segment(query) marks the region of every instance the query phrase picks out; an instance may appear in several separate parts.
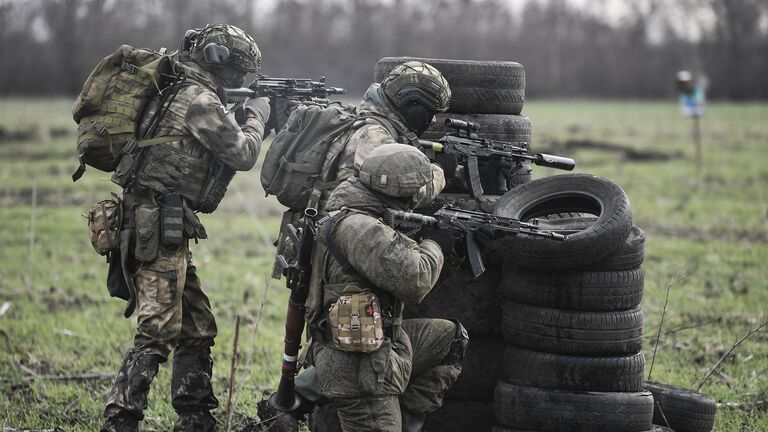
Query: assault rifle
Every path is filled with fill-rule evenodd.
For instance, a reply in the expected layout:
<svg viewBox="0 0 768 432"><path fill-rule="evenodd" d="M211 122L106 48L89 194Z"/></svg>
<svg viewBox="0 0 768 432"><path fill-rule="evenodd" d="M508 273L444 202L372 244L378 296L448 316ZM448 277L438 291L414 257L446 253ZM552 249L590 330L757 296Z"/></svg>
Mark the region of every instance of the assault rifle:
<svg viewBox="0 0 768 432"><path fill-rule="evenodd" d="M311 254L316 232L315 221L317 210L313 208L307 208L304 213L304 220L301 228L297 230L292 224L286 225L287 233L291 240L297 259L295 263L289 265L283 254L277 257L283 274L286 278L286 285L291 290L286 317L284 347L281 377L276 393L271 396L269 400L270 405L276 409L285 412L298 408L300 400L295 393L294 378L298 372L298 356L301 345L301 340L305 325L305 304L309 291L310 278L312 269L311 264Z"/></svg>
<svg viewBox="0 0 768 432"><path fill-rule="evenodd" d="M302 103L312 103L322 105L328 105L330 95L338 95L347 93L344 88L326 86L325 77L320 77L319 81L302 78L275 78L260 74L247 87L237 88L222 88L223 103L236 105L232 108L237 113L246 99L266 96L272 98L272 116L267 128L279 131L287 120L287 100Z"/></svg>
<svg viewBox="0 0 768 432"><path fill-rule="evenodd" d="M403 231L416 231L426 226L437 229L454 231L456 239L462 240L466 243L468 259L475 279L484 273L485 269L476 239L476 233L480 232L492 238L496 238L506 235L524 235L562 241L567 240L567 236L549 231L539 229L537 220L528 223L515 219L484 213L458 209L446 205L431 216L390 209L383 219L390 227Z"/></svg>
<svg viewBox="0 0 768 432"><path fill-rule="evenodd" d="M481 127L477 123L448 118L445 122L446 127L457 130L435 141L423 140L413 140L411 145L416 144L434 162L437 153L450 154L456 155L459 164L466 167L471 197L481 197L484 193L480 177L479 160L495 160L501 163L497 175L497 189L503 193L507 191L507 179L522 167L522 161L529 160L536 165L571 171L575 166L575 161L569 158L540 153L534 154L529 154L527 149L512 142L497 141L479 137L476 133ZM447 178L453 173L446 173Z"/></svg>
<svg viewBox="0 0 768 432"><path fill-rule="evenodd" d="M325 83L325 77L321 77L318 81L302 78L275 78L260 74L259 76L246 87L240 88L225 88L224 91L228 103L242 103L246 98L263 97L261 96L284 98L304 102L311 102L321 104L329 104L328 95L334 95L343 94L347 91L343 88L333 87L327 87Z"/></svg>

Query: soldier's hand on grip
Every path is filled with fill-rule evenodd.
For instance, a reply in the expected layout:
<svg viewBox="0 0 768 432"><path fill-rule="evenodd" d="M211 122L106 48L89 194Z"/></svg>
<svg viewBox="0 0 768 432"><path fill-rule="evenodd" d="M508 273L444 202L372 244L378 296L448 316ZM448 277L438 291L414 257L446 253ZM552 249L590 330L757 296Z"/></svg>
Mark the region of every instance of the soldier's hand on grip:
<svg viewBox="0 0 768 432"><path fill-rule="evenodd" d="M438 229L430 227L423 227L420 233L422 239L429 239L435 241L439 246L445 256L453 251L454 237L453 233L451 231Z"/></svg>
<svg viewBox="0 0 768 432"><path fill-rule="evenodd" d="M271 111L270 106L270 99L267 97L259 97L257 98L249 98L245 100L244 105L244 109L251 112L259 118L264 125L269 121Z"/></svg>

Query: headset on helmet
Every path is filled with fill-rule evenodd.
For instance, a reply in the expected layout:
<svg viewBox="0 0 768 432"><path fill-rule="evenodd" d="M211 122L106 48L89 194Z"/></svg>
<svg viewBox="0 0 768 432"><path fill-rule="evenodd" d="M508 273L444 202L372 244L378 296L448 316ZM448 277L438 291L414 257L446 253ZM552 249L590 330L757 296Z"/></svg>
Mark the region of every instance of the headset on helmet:
<svg viewBox="0 0 768 432"><path fill-rule="evenodd" d="M260 68L261 54L254 40L246 32L234 26L217 24L209 25L202 29L191 29L186 31L181 48L182 52L189 52L194 60L208 67L217 68L230 66L243 72L254 72Z"/></svg>

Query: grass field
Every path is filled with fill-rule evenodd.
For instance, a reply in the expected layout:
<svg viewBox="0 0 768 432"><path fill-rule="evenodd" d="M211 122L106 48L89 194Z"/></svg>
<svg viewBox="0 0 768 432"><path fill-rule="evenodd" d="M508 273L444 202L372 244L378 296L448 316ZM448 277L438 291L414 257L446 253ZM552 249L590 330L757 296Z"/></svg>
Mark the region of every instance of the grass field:
<svg viewBox="0 0 768 432"><path fill-rule="evenodd" d="M645 298L646 336L645 353L649 370L667 288L670 292L663 330L653 365L652 380L696 388L708 371L735 342L768 317L768 104L712 104L703 121L703 162L694 163L689 122L680 116L674 103L533 101L524 110L534 123L534 150L554 150L577 159L577 171L607 176L623 186L630 197L635 224L647 231ZM104 287L106 265L88 244L86 221L81 215L91 203L117 190L106 174L92 169L75 185L69 177L75 168L73 134L75 128L69 116L70 100L0 100L0 127L7 131L29 130L34 138L27 141L0 139L0 428L54 428L81 431L98 431L103 401L111 381L103 379L56 381L51 376L78 374L113 374L132 341L134 321L122 318L123 302L109 298ZM192 246L199 273L218 319L219 335L214 351L216 393L225 404L235 318L241 316L240 363L237 375L235 424L255 415L256 402L278 381L283 317L288 292L282 282L269 279L273 248L270 244L277 230L281 208L273 198L264 198L256 170L239 174L216 215L202 217L211 238ZM761 331L742 343L701 389L727 405L718 410L717 431L768 431L768 390L768 331ZM170 367L163 367L153 387L143 430L169 431L175 417L169 398ZM557 173L539 168L536 177ZM215 414L224 419L223 407Z"/></svg>

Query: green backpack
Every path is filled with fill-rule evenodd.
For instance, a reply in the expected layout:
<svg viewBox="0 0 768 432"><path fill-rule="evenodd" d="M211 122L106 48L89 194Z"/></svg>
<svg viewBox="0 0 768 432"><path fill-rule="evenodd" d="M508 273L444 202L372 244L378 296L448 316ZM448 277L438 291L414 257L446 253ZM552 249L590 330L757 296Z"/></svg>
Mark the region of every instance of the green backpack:
<svg viewBox="0 0 768 432"><path fill-rule="evenodd" d="M137 125L146 104L168 84L168 78L174 78L172 61L165 53L165 48L158 51L137 48L127 45L121 45L115 52L98 63L88 77L72 108L73 119L78 123L77 138L77 149L80 166L73 176L74 181L80 178L85 170L85 164L106 172L114 171L128 142L134 138Z"/></svg>
<svg viewBox="0 0 768 432"><path fill-rule="evenodd" d="M374 119L388 129L392 129L393 125L383 117L371 114L358 115L355 106L332 103L325 107L318 105L300 105L294 109L285 125L275 137L265 156L261 172L261 183L267 195L275 195L279 202L294 211L303 211L307 205L314 189L329 191L340 182L332 178L332 170L347 141L356 122L368 118Z"/></svg>

